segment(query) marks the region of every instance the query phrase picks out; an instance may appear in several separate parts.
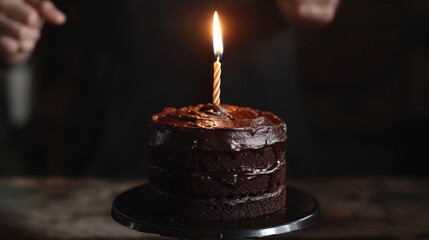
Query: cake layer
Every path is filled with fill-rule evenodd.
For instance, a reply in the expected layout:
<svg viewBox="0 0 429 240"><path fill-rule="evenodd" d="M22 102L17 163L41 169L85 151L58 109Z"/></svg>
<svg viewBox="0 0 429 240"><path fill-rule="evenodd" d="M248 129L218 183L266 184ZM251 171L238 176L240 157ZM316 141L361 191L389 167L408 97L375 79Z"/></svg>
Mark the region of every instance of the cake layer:
<svg viewBox="0 0 429 240"><path fill-rule="evenodd" d="M242 172L233 170L226 172L216 172L198 173L174 171L167 171L154 167L148 167L148 177L153 187L169 194L176 194L185 196L200 197L215 197L219 198L232 197L261 194L272 191L284 185L285 172L284 161L282 162L276 162L275 164L264 169L256 169L252 172Z"/></svg>
<svg viewBox="0 0 429 240"><path fill-rule="evenodd" d="M286 139L286 124L277 116L269 112L256 110L251 108L239 107L228 105L221 105L221 109L216 109L213 105L209 104L204 105L200 105L177 108L166 108L161 113L154 115L148 129L148 145L153 146L168 146L169 148L184 149L193 149L219 151L231 150L238 151L245 149L258 149L279 142L284 142Z"/></svg>
<svg viewBox="0 0 429 240"><path fill-rule="evenodd" d="M280 142L275 144L258 149L250 149L239 151L210 151L182 149L176 149L163 146L164 147L156 147L150 146L147 148L149 156L148 166L155 166L167 170L171 170L191 172L217 172L230 171L234 169L243 171L247 169L253 171L252 169L263 169L274 164L277 161L284 161L285 157L285 142Z"/></svg>
<svg viewBox="0 0 429 240"><path fill-rule="evenodd" d="M165 203L177 216L196 220L233 220L253 218L273 213L284 208L286 200L286 189L283 185L275 191L270 193L262 194L258 196L248 197L219 199L215 198L202 199L196 198L188 198L175 195L166 194L162 192L158 191L159 194L165 196Z"/></svg>

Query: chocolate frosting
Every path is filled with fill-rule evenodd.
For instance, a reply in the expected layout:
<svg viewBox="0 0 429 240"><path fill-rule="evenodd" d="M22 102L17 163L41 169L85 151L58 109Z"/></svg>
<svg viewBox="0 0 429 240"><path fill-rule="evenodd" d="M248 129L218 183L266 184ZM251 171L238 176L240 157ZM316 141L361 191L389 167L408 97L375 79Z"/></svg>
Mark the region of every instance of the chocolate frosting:
<svg viewBox="0 0 429 240"><path fill-rule="evenodd" d="M218 151L230 150L239 151L243 149L256 149L286 140L286 126L285 122L273 113L245 107L241 107L224 104L220 106L215 106L211 104L198 104L200 105L177 108L166 108L161 112L153 116L149 125L148 144L152 146L167 146L171 147L175 146L179 149L194 149Z"/></svg>

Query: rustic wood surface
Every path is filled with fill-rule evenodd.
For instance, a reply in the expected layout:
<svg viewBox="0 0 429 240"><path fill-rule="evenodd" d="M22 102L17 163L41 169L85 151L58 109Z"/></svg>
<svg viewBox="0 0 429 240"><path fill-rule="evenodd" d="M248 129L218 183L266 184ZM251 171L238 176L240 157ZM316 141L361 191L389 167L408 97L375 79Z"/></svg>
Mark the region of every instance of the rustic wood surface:
<svg viewBox="0 0 429 240"><path fill-rule="evenodd" d="M119 239L123 240L134 239L169 239L150 234L145 234L124 227L115 222L110 215L111 205L114 198L118 194L132 187L142 184L145 180L74 179L66 178L9 178L0 180L0 240L41 239L65 239L84 240ZM429 178L404 178L381 176L370 177L355 177L304 179L289 179L289 184L308 192L315 196L321 204L321 218L316 224L304 230L269 239L385 239L389 240L404 239L411 239L422 240L429 239Z"/></svg>

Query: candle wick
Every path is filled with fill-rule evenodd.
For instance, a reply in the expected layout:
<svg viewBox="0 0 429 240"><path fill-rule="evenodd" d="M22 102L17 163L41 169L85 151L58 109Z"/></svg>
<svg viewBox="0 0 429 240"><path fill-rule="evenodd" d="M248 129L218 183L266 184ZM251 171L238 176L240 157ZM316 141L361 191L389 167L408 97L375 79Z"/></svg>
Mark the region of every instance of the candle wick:
<svg viewBox="0 0 429 240"><path fill-rule="evenodd" d="M219 63L220 59L220 56L218 54L217 56L217 60Z"/></svg>

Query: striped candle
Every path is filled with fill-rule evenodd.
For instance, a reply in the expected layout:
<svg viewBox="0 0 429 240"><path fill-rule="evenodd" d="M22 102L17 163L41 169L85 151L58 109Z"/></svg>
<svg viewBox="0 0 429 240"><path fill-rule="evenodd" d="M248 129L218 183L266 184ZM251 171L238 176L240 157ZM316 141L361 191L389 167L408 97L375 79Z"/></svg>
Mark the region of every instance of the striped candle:
<svg viewBox="0 0 429 240"><path fill-rule="evenodd" d="M218 57L216 62L214 64L214 74L213 79L214 77L213 88L213 104L216 105L220 105L220 85L221 81L220 77L221 73L221 64Z"/></svg>

